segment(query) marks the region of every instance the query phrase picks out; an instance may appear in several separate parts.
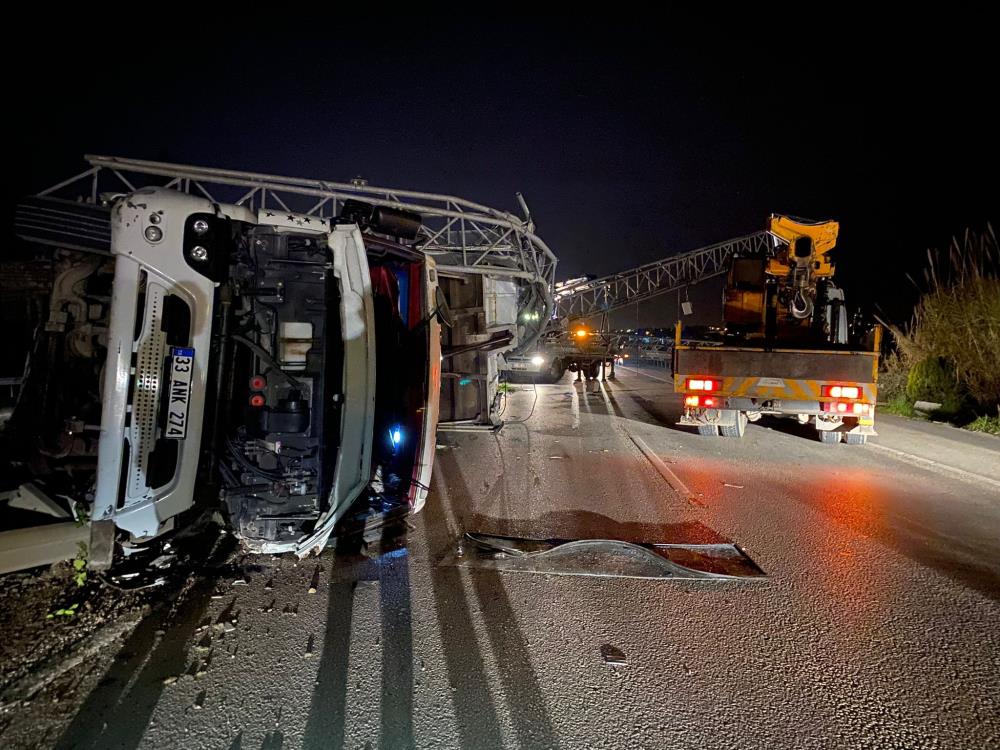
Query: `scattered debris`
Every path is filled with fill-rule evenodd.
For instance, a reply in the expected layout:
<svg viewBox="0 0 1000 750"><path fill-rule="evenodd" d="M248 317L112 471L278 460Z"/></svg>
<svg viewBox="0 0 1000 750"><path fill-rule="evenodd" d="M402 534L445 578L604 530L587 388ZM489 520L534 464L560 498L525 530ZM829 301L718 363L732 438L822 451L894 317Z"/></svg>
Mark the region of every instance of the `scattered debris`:
<svg viewBox="0 0 1000 750"><path fill-rule="evenodd" d="M555 460L562 459L565 457L557 455L551 455L553 456L549 456L550 461L551 460Z"/></svg>
<svg viewBox="0 0 1000 750"><path fill-rule="evenodd" d="M314 650L315 636L311 634L308 640L306 650L304 656L307 658L313 656Z"/></svg>
<svg viewBox="0 0 1000 750"><path fill-rule="evenodd" d="M173 675L163 678L162 684L167 686L175 684L179 679L177 675Z"/></svg>
<svg viewBox="0 0 1000 750"><path fill-rule="evenodd" d="M623 651L610 644L605 644L601 646L600 651L605 664L615 667L624 666L627 664L626 657Z"/></svg>
<svg viewBox="0 0 1000 750"><path fill-rule="evenodd" d="M723 484L725 487L729 487L733 488L742 489L744 488L744 485L740 485L728 483L724 482Z"/></svg>
<svg viewBox="0 0 1000 750"><path fill-rule="evenodd" d="M318 564L315 568L310 585L308 590L308 594L316 594L318 590L320 575L322 569Z"/></svg>
<svg viewBox="0 0 1000 750"><path fill-rule="evenodd" d="M195 700L192 708L196 710L200 710L204 708L204 703L207 695L207 691L203 690L198 694Z"/></svg>

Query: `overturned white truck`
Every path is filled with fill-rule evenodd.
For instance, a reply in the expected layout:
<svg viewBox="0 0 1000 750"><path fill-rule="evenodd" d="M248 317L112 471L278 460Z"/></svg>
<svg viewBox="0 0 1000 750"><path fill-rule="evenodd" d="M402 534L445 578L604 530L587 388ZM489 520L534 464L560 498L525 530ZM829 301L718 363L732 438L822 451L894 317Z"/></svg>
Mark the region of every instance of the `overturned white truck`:
<svg viewBox="0 0 1000 750"><path fill-rule="evenodd" d="M180 526L193 506L219 498L233 531L254 551L305 554L322 549L347 511L361 502L378 509L390 507L419 511L427 496L439 419L464 428L496 425L497 354L529 346L539 332L523 320L544 320L552 305L548 290L556 261L525 220L447 197L437 206L428 194L91 156L92 171L80 176L93 181L91 201L76 205L42 194L18 209L18 235L32 242L112 255L110 318L100 340L104 350L96 479L92 488L90 565L107 568L118 551L130 553ZM110 176L125 184L127 192L100 195L96 180ZM111 232L93 232L95 204L107 207ZM136 174L160 184L139 188ZM241 193L228 201L219 197L228 189Z"/></svg>

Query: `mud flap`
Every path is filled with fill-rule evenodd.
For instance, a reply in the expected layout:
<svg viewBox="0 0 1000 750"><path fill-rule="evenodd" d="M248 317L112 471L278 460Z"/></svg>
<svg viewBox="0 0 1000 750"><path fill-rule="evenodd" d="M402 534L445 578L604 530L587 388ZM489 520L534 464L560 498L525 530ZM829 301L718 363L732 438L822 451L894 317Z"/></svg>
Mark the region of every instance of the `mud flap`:
<svg viewBox="0 0 1000 750"><path fill-rule="evenodd" d="M642 543L605 539L535 539L466 533L438 564L506 572L677 580L723 580L762 579L767 576L739 546L731 543L695 544Z"/></svg>

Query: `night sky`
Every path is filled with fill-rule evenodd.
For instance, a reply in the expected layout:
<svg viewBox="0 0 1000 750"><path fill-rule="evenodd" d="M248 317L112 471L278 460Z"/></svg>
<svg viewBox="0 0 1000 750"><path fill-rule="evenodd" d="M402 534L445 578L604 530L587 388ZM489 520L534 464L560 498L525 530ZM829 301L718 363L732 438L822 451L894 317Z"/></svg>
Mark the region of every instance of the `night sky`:
<svg viewBox="0 0 1000 750"><path fill-rule="evenodd" d="M540 233L561 259L560 276L611 273L670 254L761 229L770 211L842 221L839 276L856 302L879 306L893 317L906 317L912 300L904 272L920 272L927 247L941 246L967 226L980 229L999 215L997 121L985 111L995 91L995 55L985 44L951 48L923 43L891 50L880 37L768 39L741 48L715 41L710 48L681 48L665 34L602 22L575 29L549 23L428 29L342 20L337 24L260 25L242 30L151 26L149 32L95 44L100 32L49 32L37 62L18 66L10 84L13 163L7 202L84 169L82 153L100 153L340 180L362 175L373 184L454 194L515 211L515 191L524 192Z"/></svg>

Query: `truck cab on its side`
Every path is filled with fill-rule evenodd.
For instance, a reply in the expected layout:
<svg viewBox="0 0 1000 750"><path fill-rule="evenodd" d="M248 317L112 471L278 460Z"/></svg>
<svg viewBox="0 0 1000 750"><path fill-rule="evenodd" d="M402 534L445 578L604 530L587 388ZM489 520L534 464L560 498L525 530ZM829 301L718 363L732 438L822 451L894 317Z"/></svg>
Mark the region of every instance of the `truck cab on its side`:
<svg viewBox="0 0 1000 750"><path fill-rule="evenodd" d="M406 505L414 513L424 504L433 461L440 386L440 329L436 315L437 279L434 261L406 244L421 221L413 214L349 201L340 217L330 220L279 210L251 210L161 188L146 188L116 199L112 209L112 252L115 262L92 527L91 565L109 566L116 544L138 546L171 530L202 497L219 496L234 531L252 551L306 554L324 547L336 524L358 499Z"/></svg>

